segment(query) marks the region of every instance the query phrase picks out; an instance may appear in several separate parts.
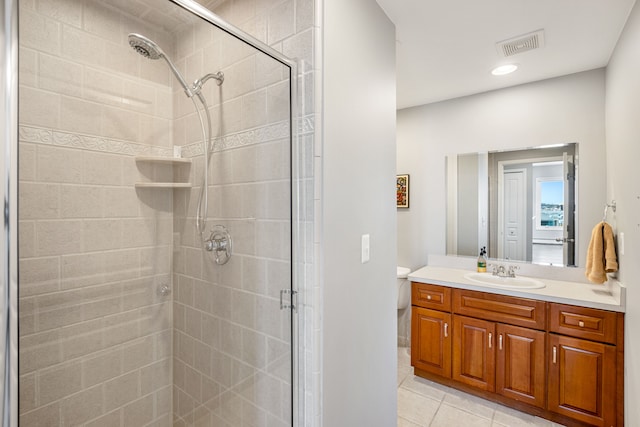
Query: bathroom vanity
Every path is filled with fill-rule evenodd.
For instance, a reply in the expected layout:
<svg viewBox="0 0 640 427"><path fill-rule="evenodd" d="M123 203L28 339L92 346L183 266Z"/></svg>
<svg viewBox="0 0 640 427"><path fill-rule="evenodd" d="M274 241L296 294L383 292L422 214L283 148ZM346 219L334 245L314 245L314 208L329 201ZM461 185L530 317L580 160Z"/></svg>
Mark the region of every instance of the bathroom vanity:
<svg viewBox="0 0 640 427"><path fill-rule="evenodd" d="M538 279L545 287L534 289L502 288L483 284L469 278L469 271L449 268L425 267L409 275L412 285L411 361L416 375L567 425L624 426L623 400L624 384L624 289L616 282L611 281L606 286Z"/></svg>

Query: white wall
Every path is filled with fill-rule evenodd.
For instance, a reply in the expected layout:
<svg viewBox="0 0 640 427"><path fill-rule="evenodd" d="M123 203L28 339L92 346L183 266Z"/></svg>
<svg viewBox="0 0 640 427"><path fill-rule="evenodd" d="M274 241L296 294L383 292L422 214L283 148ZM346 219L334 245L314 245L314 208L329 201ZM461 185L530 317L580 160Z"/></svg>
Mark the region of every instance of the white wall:
<svg viewBox="0 0 640 427"><path fill-rule="evenodd" d="M625 425L630 426L640 425L640 407L637 403L640 398L640 361L637 356L640 352L640 330L636 327L640 322L640 263L640 174L639 164L640 158L640 122L637 115L640 110L640 57L637 52L640 45L640 7L637 3L634 8L613 54L606 75L606 99L607 199L615 199L617 203L617 213L611 217L617 232L625 235L624 254L619 253L620 279L627 287L625 354Z"/></svg>
<svg viewBox="0 0 640 427"><path fill-rule="evenodd" d="M428 254L445 254L446 232L445 156L450 154L530 147L557 143L578 142L580 159L579 196L579 220L578 265L583 264L591 228L601 219L606 190L604 167L605 150L604 107L604 70L600 69L543 81L398 111L397 138L398 147L397 170L411 174L411 209L398 212L398 264L414 269L426 264Z"/></svg>
<svg viewBox="0 0 640 427"><path fill-rule="evenodd" d="M322 182L323 309L322 318L323 351L322 371L323 393L322 414L324 426L355 426L382 427L395 426L397 417L396 388L396 276L395 139L395 28L374 0L325 0L323 7L324 21L323 46L324 124ZM371 234L371 261L361 265L360 244L362 234Z"/></svg>

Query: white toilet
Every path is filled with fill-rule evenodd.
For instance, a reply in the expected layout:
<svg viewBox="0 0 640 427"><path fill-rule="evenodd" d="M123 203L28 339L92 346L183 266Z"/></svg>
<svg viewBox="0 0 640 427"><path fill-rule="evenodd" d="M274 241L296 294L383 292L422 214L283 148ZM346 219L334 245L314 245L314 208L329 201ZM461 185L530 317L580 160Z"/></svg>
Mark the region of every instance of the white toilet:
<svg viewBox="0 0 640 427"><path fill-rule="evenodd" d="M410 302L410 285L407 278L409 273L410 273L410 269L405 267L401 267L397 266L397 284L398 290L397 309L399 310L404 309L408 307Z"/></svg>

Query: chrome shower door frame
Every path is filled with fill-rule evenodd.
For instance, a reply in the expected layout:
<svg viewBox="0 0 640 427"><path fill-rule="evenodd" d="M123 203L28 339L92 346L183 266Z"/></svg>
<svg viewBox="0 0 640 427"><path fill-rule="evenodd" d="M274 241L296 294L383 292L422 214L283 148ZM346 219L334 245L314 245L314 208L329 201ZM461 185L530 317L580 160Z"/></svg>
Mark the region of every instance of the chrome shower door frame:
<svg viewBox="0 0 640 427"><path fill-rule="evenodd" d="M0 173L2 177L1 193L4 204L4 224L2 232L1 252L2 258L0 265L2 280L0 284L0 368L2 375L2 387L0 391L2 427L15 427L18 423L18 329L17 321L18 242L17 172L18 162L17 158L18 144L18 9L17 0L0 0L0 19L2 28L0 32L1 76L1 93L0 119L3 123L1 127Z"/></svg>

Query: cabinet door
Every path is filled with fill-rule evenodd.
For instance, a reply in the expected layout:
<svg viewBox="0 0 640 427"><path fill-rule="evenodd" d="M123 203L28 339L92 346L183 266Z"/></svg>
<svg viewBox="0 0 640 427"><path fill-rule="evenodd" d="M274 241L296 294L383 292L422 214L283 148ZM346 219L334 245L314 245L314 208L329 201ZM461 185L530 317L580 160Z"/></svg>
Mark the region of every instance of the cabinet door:
<svg viewBox="0 0 640 427"><path fill-rule="evenodd" d="M443 312L412 306L412 333L411 358L412 364L415 368L449 378L451 377L451 314Z"/></svg>
<svg viewBox="0 0 640 427"><path fill-rule="evenodd" d="M507 325L498 324L496 329L497 337L496 376L496 392L506 397L540 407L545 407L545 333L525 328Z"/></svg>
<svg viewBox="0 0 640 427"><path fill-rule="evenodd" d="M454 315L453 346L453 379L485 391L495 391L495 323L477 319Z"/></svg>
<svg viewBox="0 0 640 427"><path fill-rule="evenodd" d="M616 425L616 355L615 346L562 336L550 334L549 339L550 358L549 371L549 410L565 415L596 426L608 427Z"/></svg>

